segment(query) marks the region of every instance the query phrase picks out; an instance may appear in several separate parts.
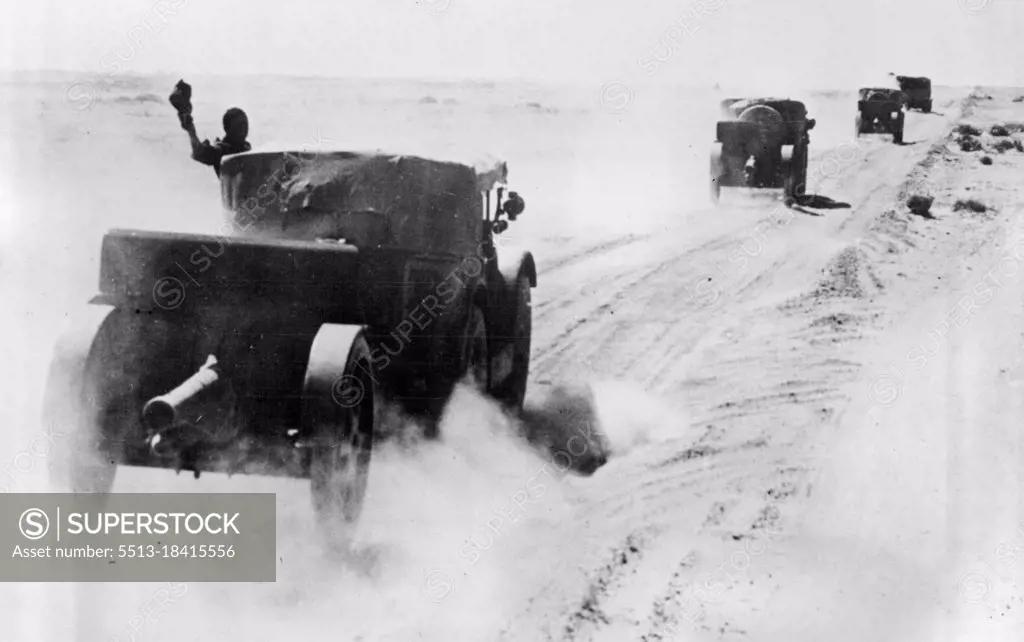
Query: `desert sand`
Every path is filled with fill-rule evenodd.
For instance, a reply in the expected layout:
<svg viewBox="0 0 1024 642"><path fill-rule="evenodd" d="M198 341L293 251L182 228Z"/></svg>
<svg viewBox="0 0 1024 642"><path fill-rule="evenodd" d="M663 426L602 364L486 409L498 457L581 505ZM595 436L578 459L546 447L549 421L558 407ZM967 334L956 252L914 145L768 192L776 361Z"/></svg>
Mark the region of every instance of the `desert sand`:
<svg viewBox="0 0 1024 642"><path fill-rule="evenodd" d="M222 109L236 104L249 111L252 139L355 149L477 148L509 160L511 182L528 205L503 242L532 249L538 264L529 406L542 407L552 386L590 386L610 461L591 476L566 475L515 436L518 421L465 390L448 407L440 441L409 450L386 445L375 456L364 518L351 559L332 560L316 547L307 484L271 479L121 469L114 490L122 492L277 492L278 582L261 584L5 585L0 615L18 641L350 640L769 641L1024 640L1024 598L1016 555L1024 546L1021 429L1024 323L1024 203L1020 181L1024 153L992 151L996 138L984 133L981 152L963 152L954 142L954 125L1024 122L1023 90L936 87L934 114L909 113L905 146L892 145L887 135L854 138L855 91L800 94L819 124L811 133L810 190L825 207L785 209L776 194L727 193L717 209L707 201L707 157L719 93L635 87L628 103L602 104L600 87L551 87L509 83L436 84L266 77L192 78L200 135L217 136ZM64 99L71 76L25 73L4 77L0 281L7 377L0 406L7 435L0 450L8 492L46 491L45 454L24 457L41 438L40 403L50 349L67 316L93 295L100 238L109 227L212 232L219 226L219 188L212 170L189 161L187 141L165 99L176 78L128 76L77 101ZM494 522L495 511L529 483L544 488L514 521ZM904 202L911 193L934 196L930 218L910 214ZM968 197L989 206L985 213L953 208ZM477 556L459 554L470 540Z"/></svg>

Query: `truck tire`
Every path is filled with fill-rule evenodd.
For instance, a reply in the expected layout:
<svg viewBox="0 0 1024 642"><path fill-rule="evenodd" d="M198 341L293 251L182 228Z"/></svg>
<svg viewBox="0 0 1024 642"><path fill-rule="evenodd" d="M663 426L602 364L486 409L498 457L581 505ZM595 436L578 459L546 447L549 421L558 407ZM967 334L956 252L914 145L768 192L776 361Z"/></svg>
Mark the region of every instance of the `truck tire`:
<svg viewBox="0 0 1024 642"><path fill-rule="evenodd" d="M360 326L324 324L313 341L303 389L302 416L303 431L310 438L310 473L312 501L322 542L328 550L345 552L348 548L361 515L366 491L374 438L381 412L380 395L374 374L370 347Z"/></svg>
<svg viewBox="0 0 1024 642"><path fill-rule="evenodd" d="M532 316L531 287L529 277L525 274L519 274L515 281L508 286L512 289L510 300L515 309L505 311L512 317L512 323L508 326L511 330L512 360L511 372L501 385L491 393L510 412L518 413L522 411L529 377L532 331Z"/></svg>
<svg viewBox="0 0 1024 642"><path fill-rule="evenodd" d="M490 389L490 367L486 319L480 306L474 304L471 308L463 343L462 352L462 360L463 366L460 381L467 378L472 387L482 394L488 393Z"/></svg>
<svg viewBox="0 0 1024 642"><path fill-rule="evenodd" d="M116 329L117 313L113 307L105 305L88 305L84 313L57 342L44 391L43 430L52 437L47 459L50 482L56 492L109 494L113 485L119 456L113 450L114 440L108 432L126 412L127 393L133 388L124 376L123 359L118 350L122 336Z"/></svg>
<svg viewBox="0 0 1024 642"><path fill-rule="evenodd" d="M782 176L782 182L784 201L787 206L792 206L800 201L806 188L805 182L806 178L806 153L800 144L791 146L783 146L782 151L780 169Z"/></svg>
<svg viewBox="0 0 1024 642"><path fill-rule="evenodd" d="M713 145L710 156L709 181L709 193L711 202L716 205L719 203L721 192L721 184L725 171L722 160L723 146L720 142Z"/></svg>

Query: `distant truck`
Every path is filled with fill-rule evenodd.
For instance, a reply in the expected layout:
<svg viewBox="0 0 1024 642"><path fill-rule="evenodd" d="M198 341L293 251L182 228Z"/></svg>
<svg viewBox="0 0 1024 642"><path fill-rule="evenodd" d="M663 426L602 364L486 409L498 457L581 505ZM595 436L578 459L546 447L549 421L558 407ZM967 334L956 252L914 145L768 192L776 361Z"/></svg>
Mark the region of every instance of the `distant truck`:
<svg viewBox="0 0 1024 642"><path fill-rule="evenodd" d="M907 94L900 90L884 88L863 88L859 89L858 111L855 121L857 137L864 134L881 133L892 134L893 143L902 145L905 125L905 110L909 102Z"/></svg>
<svg viewBox="0 0 1024 642"><path fill-rule="evenodd" d="M720 102L721 118L716 127L716 139L711 152L710 171L710 193L712 201L718 203L722 187L769 188L783 188L787 205L799 201L805 194L809 148L809 131L815 126L815 119L808 119L805 105L798 101L780 98L761 98L741 99L731 98Z"/></svg>
<svg viewBox="0 0 1024 642"><path fill-rule="evenodd" d="M920 77L900 76L895 76L900 88L908 97L908 109L918 109L925 113L930 113L932 109L932 97L931 80L926 77Z"/></svg>

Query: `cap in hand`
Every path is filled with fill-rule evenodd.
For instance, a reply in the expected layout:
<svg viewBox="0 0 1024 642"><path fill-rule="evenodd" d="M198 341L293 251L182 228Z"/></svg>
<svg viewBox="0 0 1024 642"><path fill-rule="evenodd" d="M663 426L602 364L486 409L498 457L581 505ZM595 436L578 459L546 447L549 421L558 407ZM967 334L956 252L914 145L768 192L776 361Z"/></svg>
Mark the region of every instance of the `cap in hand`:
<svg viewBox="0 0 1024 642"><path fill-rule="evenodd" d="M175 107L179 114L191 114L192 109L191 100L191 86L183 80L179 80L169 98L170 103Z"/></svg>

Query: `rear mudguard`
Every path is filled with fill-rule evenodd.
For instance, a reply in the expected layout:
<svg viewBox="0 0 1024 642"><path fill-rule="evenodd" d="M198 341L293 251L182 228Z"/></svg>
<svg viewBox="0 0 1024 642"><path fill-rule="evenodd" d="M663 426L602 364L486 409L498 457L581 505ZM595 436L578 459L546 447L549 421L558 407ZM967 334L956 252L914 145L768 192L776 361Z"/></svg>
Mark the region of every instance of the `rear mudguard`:
<svg viewBox="0 0 1024 642"><path fill-rule="evenodd" d="M519 274L525 274L529 279L532 288L537 286L537 275L535 261L531 252L524 250L505 248L496 244L495 251L499 269L506 283L513 282L518 278Z"/></svg>
<svg viewBox="0 0 1024 642"><path fill-rule="evenodd" d="M380 383L371 360L367 358L358 365L367 377L356 376L346 370L354 346L365 337L365 327L353 325L323 324L310 345L308 361L302 387L301 427L304 437L310 438L318 433L318 427L324 424L335 426L339 429L347 428L338 418L340 409L356 407L366 396L373 400L374 424L378 424L381 416Z"/></svg>

